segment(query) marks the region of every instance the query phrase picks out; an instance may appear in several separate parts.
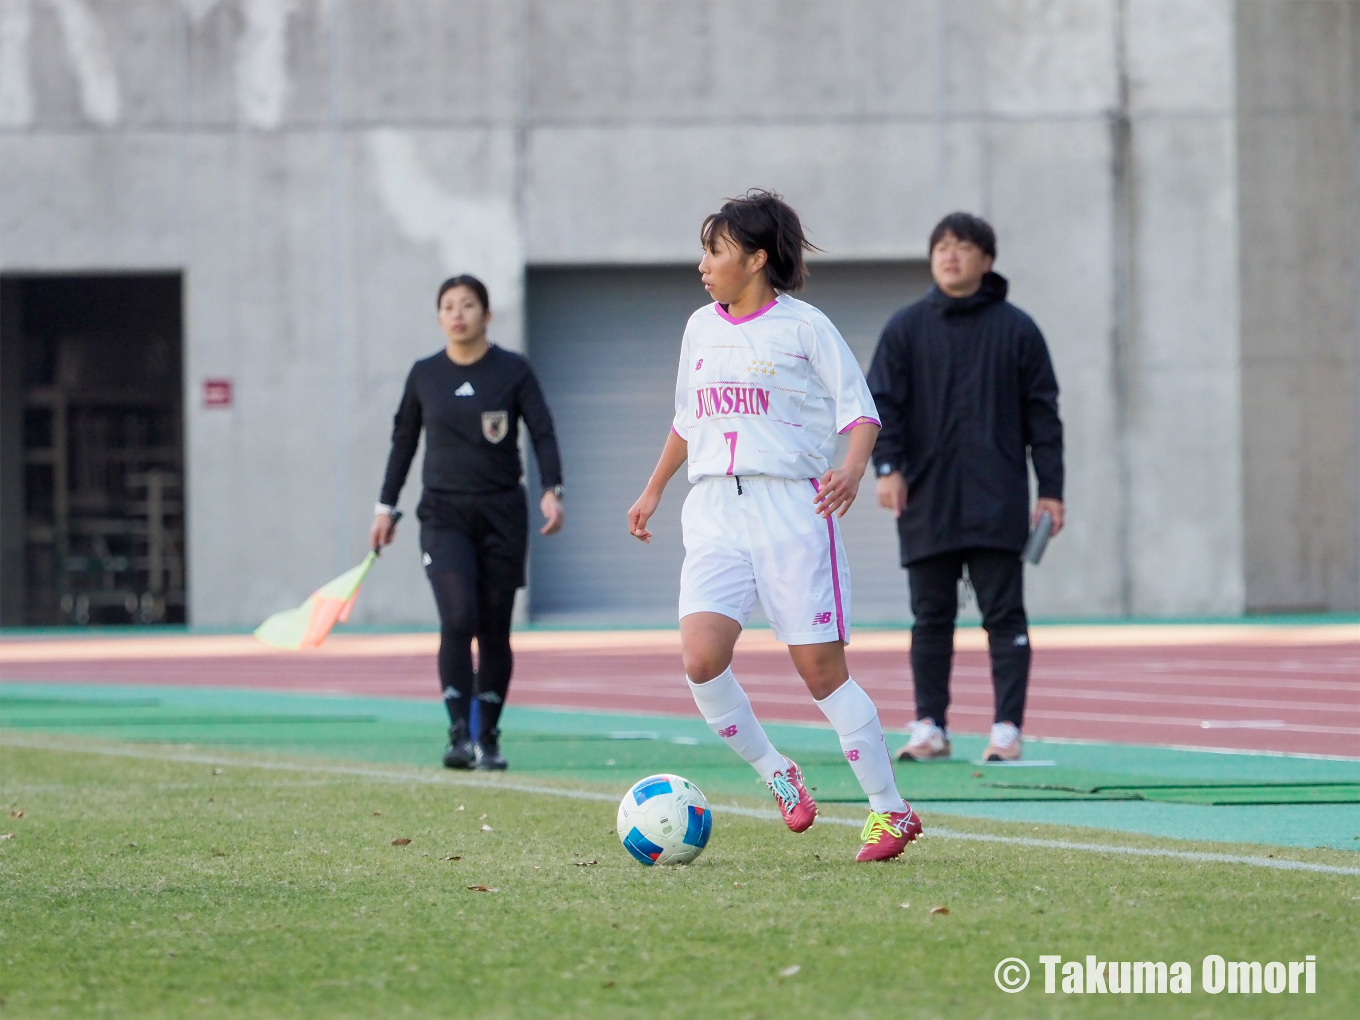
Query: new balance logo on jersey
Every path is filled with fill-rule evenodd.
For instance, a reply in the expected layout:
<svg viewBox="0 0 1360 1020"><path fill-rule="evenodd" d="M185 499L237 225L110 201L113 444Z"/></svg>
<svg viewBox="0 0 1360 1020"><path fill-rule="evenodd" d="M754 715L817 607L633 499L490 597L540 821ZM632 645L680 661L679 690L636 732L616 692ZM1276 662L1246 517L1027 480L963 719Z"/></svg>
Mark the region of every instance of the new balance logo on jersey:
<svg viewBox="0 0 1360 1020"><path fill-rule="evenodd" d="M725 386L702 388L697 391L698 403L696 410L696 418L735 414L756 416L769 414L770 391L752 387Z"/></svg>
<svg viewBox="0 0 1360 1020"><path fill-rule="evenodd" d="M455 390L455 396L465 397L474 396L475 391L472 385L469 381L465 381L462 385Z"/></svg>
<svg viewBox="0 0 1360 1020"><path fill-rule="evenodd" d="M813 626L820 626L829 624L831 622L833 613L829 612L823 612L815 615L813 621Z"/></svg>
<svg viewBox="0 0 1360 1020"><path fill-rule="evenodd" d="M695 365L695 371L701 370L703 363L703 358L699 358Z"/></svg>

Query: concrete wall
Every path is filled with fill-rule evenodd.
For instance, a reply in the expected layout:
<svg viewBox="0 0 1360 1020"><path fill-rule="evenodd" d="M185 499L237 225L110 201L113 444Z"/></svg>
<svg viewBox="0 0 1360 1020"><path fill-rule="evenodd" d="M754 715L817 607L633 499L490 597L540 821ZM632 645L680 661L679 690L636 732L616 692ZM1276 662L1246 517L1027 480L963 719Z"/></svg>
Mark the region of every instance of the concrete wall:
<svg viewBox="0 0 1360 1020"><path fill-rule="evenodd" d="M1243 415L1247 603L1254 610L1360 609L1357 497L1357 303L1360 293L1357 277L1357 96L1356 51L1360 22L1355 3L1300 2L1288 4L1241 3L1237 14L1240 132Z"/></svg>
<svg viewBox="0 0 1360 1020"><path fill-rule="evenodd" d="M776 186L798 207L814 239L836 260L921 258L930 225L949 208L973 208L995 221L1014 301L1037 318L1054 350L1068 432L1070 528L1029 581L1035 615L1233 613L1244 607L1243 463L1251 503L1256 442L1241 401L1241 235L1259 184L1238 184L1238 37L1247 7L1271 7L1291 25L1293 3L1199 0L694 0L681 4L579 0L0 0L0 270L182 268L186 271L191 620L199 624L250 624L359 558L405 368L441 343L432 318L434 286L450 271L476 271L491 284L499 343L521 345L524 264L685 263L697 257L697 223L722 197L755 185ZM371 580L358 615L365 622L432 619L409 527ZM198 389L216 375L236 380L235 408L204 410ZM1274 177L1259 181L1268 204Z"/></svg>
<svg viewBox="0 0 1360 1020"><path fill-rule="evenodd" d="M1233 25L1234 5L1223 0L1137 0L1127 3L1122 35L1127 125L1117 167L1118 217L1124 251L1119 290L1125 301L1117 341L1121 367L1120 396L1124 425L1120 450L1126 466L1127 500L1123 507L1128 610L1138 616L1235 614L1243 607L1239 315Z"/></svg>

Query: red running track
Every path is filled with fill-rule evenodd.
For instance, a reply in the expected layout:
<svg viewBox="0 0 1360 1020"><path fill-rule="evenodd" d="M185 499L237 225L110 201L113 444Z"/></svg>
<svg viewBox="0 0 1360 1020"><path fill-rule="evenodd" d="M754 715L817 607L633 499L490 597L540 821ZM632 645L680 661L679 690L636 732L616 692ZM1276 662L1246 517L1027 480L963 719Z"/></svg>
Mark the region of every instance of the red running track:
<svg viewBox="0 0 1360 1020"><path fill-rule="evenodd" d="M1076 648L1036 649L1025 726L1026 735L1118 742L1360 757L1360 643L1305 645ZM302 656L267 655L68 661L7 661L0 665L0 680L234 687L346 695L438 699L433 655ZM511 702L523 705L695 716L676 654L644 650L519 650ZM738 649L735 670L763 719L803 722L823 722L783 651ZM848 654L853 675L875 699L886 727L901 730L915 715L906 653L851 648ZM984 733L991 721L992 694L985 652L961 651L956 653L950 725L959 732Z"/></svg>

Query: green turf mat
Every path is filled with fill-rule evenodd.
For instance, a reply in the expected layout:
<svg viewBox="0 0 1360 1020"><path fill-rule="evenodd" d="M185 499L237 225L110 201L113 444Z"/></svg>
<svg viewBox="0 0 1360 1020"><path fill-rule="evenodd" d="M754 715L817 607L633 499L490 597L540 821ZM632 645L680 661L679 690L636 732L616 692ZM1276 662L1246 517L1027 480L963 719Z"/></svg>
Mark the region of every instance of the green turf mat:
<svg viewBox="0 0 1360 1020"><path fill-rule="evenodd" d="M1053 759L1053 765L1003 766L964 760L897 765L898 785L906 798L927 809L994 818L1046 818L1154 834L1229 840L1268 840L1290 845L1325 845L1360 850L1360 816L1360 762L1031 740L1026 745L1034 759ZM296 694L224 689L26 683L0 682L0 728L29 733L62 732L87 739L201 745L425 766L439 760L446 722L440 702ZM504 747L515 773L626 786L644 775L664 771L682 773L715 798L763 793L759 779L695 717L626 715L510 706L504 717ZM836 736L828 727L773 723L766 726L778 747L798 760L821 803L863 803L862 795L843 759ZM976 757L986 737L955 734L955 754Z"/></svg>
<svg viewBox="0 0 1360 1020"><path fill-rule="evenodd" d="M270 695L252 691L222 692L186 698L182 692L155 697L42 691L9 686L0 698L0 726L16 730L78 733L118 740L209 744L427 764L440 740L440 706L417 703L425 710L410 718L392 718L390 712L363 709L366 700ZM1360 780L1264 781L1232 777L1148 776L1133 772L1064 767L1017 767L952 761L899 766L899 785L912 801L986 802L1084 800L1153 801L1202 805L1335 804L1360 803ZM518 771L591 781L627 779L662 770L681 773L712 794L743 794L759 788L756 777L695 719L643 719L648 728L618 728L618 717L579 713L521 713L511 714L502 746ZM820 801L858 803L864 799L832 733L824 727L785 727L779 743L796 755Z"/></svg>
<svg viewBox="0 0 1360 1020"><path fill-rule="evenodd" d="M1213 805L1246 804L1252 805L1322 803L1345 804L1360 803L1360 782L1243 782L1202 780L1166 779L1150 782L1125 774L1054 768L1046 770L1042 781L999 780L993 775L972 773L977 783L997 791L1066 793L1075 797L1096 797L1119 800L1136 800ZM976 799L1010 799L1003 796ZM972 799L967 797L931 799Z"/></svg>

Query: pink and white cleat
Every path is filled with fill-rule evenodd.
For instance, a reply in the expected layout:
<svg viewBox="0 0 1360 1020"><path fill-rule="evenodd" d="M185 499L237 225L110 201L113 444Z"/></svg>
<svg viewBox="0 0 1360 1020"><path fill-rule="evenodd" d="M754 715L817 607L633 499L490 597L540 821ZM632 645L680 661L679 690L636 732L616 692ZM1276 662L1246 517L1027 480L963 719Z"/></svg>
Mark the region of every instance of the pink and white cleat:
<svg viewBox="0 0 1360 1020"><path fill-rule="evenodd" d="M886 860L899 856L905 849L923 830L922 823L912 808L908 804L905 812L880 813L871 811L860 837L864 842L856 858L857 862L866 862Z"/></svg>
<svg viewBox="0 0 1360 1020"><path fill-rule="evenodd" d="M818 811L817 805L806 788L801 770L792 760L786 758L786 769L777 772L767 784L780 808L783 819L790 830L799 834L812 826Z"/></svg>

